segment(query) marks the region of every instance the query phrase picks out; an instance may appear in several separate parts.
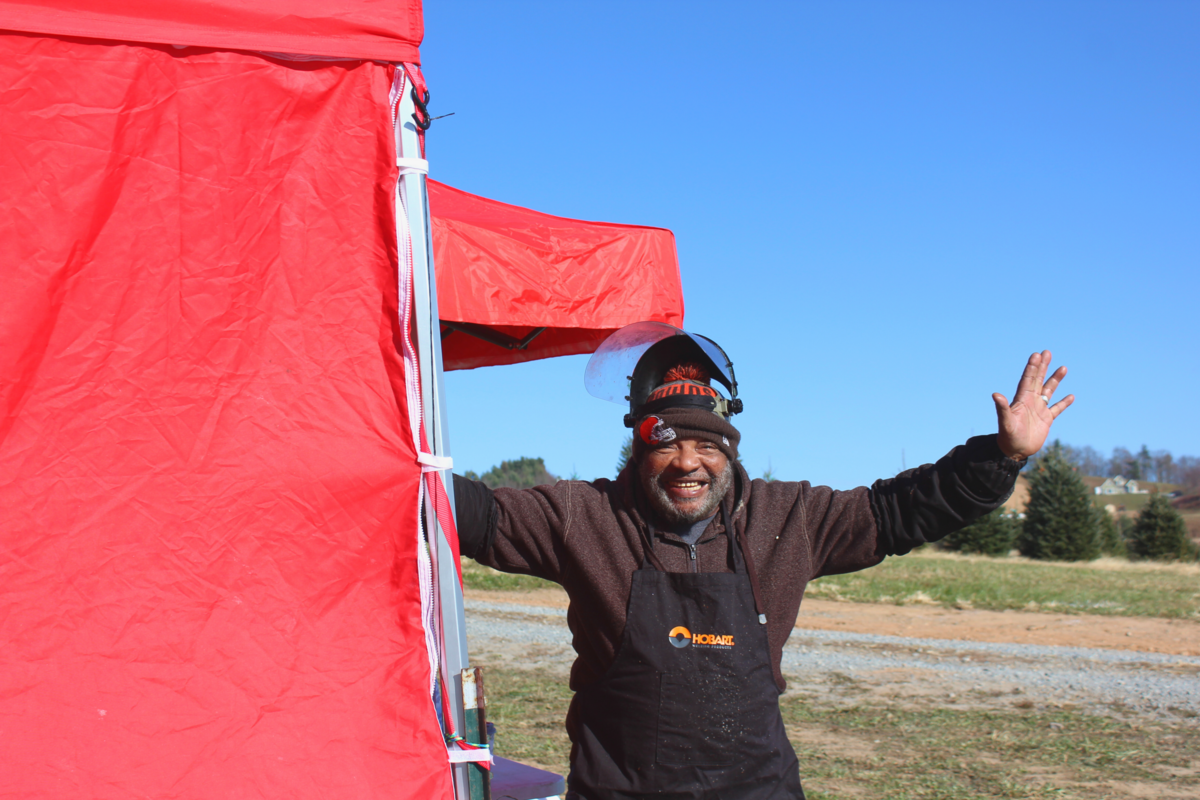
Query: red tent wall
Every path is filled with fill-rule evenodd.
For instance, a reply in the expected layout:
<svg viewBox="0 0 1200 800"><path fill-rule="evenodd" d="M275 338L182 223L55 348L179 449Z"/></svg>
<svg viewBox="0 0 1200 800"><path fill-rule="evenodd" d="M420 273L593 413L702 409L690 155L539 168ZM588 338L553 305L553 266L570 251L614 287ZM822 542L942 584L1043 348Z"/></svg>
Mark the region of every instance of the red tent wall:
<svg viewBox="0 0 1200 800"><path fill-rule="evenodd" d="M0 171L6 177L0 204L0 580L0 796L18 798L426 798L449 795L445 752L425 687L429 678L416 579L418 469L407 423L403 369L396 352L396 285L392 196L395 174L387 100L391 68L379 63L296 64L248 54L86 43L0 34Z"/></svg>
<svg viewBox="0 0 1200 800"><path fill-rule="evenodd" d="M682 326L683 296L673 234L667 229L576 220L558 217L476 196L430 180L428 184L440 319L486 326L519 340L538 328L546 328L522 350L508 350L458 331L448 334L442 344L445 370L519 362L555 356L592 352L613 331L634 321L651 320Z"/></svg>

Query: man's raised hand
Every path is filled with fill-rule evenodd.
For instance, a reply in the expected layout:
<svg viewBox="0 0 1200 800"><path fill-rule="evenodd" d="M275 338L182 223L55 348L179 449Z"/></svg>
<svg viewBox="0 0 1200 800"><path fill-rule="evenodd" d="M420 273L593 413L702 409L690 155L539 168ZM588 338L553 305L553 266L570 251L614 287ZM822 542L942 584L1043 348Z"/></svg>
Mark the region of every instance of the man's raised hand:
<svg viewBox="0 0 1200 800"><path fill-rule="evenodd" d="M1011 404L999 393L992 394L998 417L998 443L1001 450L1011 458L1019 460L1033 455L1041 448L1055 419L1075 400L1073 394L1052 405L1051 399L1060 382L1067 374L1067 367L1059 367L1047 381L1046 375L1051 359L1050 350L1044 350L1029 357Z"/></svg>

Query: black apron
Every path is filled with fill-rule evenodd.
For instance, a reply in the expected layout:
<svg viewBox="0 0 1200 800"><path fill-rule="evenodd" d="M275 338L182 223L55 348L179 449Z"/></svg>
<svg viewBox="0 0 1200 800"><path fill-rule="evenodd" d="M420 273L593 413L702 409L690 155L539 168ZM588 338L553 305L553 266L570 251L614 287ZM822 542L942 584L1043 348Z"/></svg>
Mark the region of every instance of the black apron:
<svg viewBox="0 0 1200 800"><path fill-rule="evenodd" d="M575 699L576 733L567 797L582 800L626 800L649 797L683 800L803 800L797 759L783 729L765 625L760 623L741 545L722 506L723 519L735 573L672 573L663 571L647 542L647 556L633 576L624 635L614 661L602 679L578 692Z"/></svg>

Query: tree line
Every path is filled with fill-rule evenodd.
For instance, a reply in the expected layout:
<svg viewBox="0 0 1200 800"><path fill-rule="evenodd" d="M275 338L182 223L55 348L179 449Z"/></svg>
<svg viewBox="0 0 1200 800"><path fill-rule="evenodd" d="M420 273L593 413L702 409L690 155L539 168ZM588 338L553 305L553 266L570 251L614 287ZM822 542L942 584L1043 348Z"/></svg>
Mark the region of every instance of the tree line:
<svg viewBox="0 0 1200 800"><path fill-rule="evenodd" d="M541 485L552 485L560 479L547 471L543 458L522 457L518 459L504 461L481 475L469 470L462 474L466 478L483 482L489 489L506 488L526 489Z"/></svg>
<svg viewBox="0 0 1200 800"><path fill-rule="evenodd" d="M1092 503L1089 491L1081 479L1082 466L1072 459L1070 449L1057 441L1041 453L1028 473L1029 495L1024 517L999 509L946 538L941 545L947 549L990 555L1007 555L1014 547L1023 555L1036 559L1070 561L1092 560L1103 554L1142 559L1193 561L1200 557L1200 548L1189 538L1185 521L1164 493L1153 494L1136 518L1115 517Z"/></svg>
<svg viewBox="0 0 1200 800"><path fill-rule="evenodd" d="M1076 447L1062 443L1059 450L1060 455L1083 476L1108 477L1123 476L1130 479L1179 485L1188 489L1200 489L1200 458L1185 455L1177 458L1169 451L1164 449L1151 451L1145 444L1135 453L1124 447L1114 447L1111 457L1106 457L1090 446ZM1030 459L1025 468L1027 472L1035 471L1044 455L1040 454Z"/></svg>

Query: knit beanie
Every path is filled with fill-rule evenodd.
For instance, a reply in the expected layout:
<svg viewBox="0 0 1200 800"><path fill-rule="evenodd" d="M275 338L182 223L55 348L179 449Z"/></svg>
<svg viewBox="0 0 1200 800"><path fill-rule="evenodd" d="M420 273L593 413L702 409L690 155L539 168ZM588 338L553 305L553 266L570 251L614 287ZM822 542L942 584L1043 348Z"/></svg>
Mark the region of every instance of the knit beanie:
<svg viewBox="0 0 1200 800"><path fill-rule="evenodd" d="M734 426L722 417L708 410L692 407L673 407L640 417L634 428L633 436L632 459L639 462L644 453L652 447L678 439L692 438L707 441L716 445L731 462L736 460L740 434Z"/></svg>

